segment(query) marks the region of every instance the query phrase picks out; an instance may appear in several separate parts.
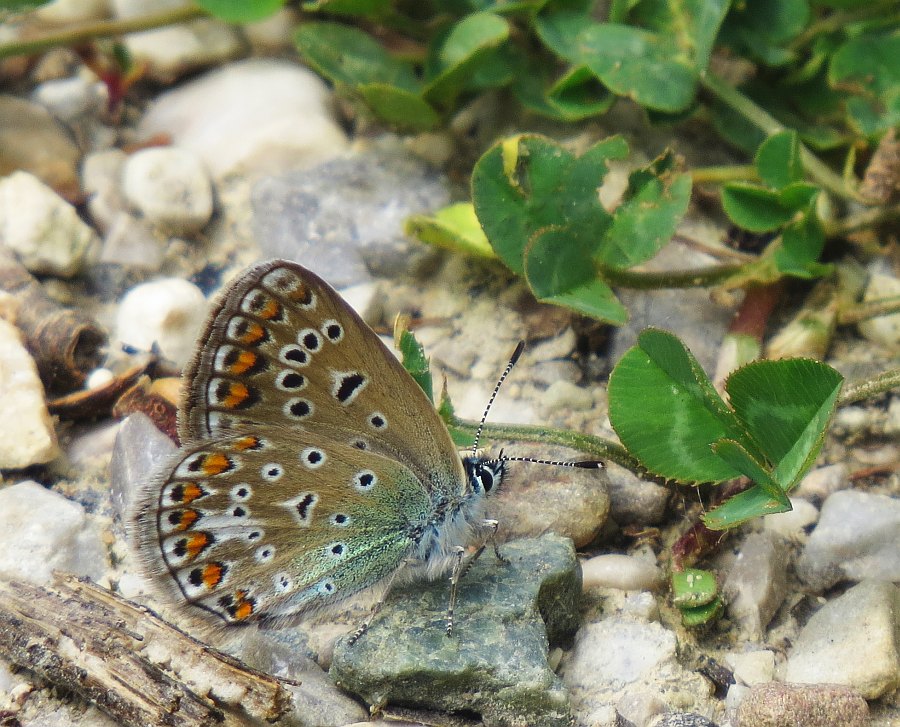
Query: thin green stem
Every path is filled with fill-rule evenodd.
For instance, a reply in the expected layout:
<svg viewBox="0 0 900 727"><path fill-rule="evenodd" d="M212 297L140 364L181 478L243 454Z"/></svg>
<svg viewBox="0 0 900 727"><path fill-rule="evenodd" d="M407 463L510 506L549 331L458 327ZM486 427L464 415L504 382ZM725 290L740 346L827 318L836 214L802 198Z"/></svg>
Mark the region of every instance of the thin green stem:
<svg viewBox="0 0 900 727"><path fill-rule="evenodd" d="M875 397L896 389L900 389L900 368L896 368L884 372L872 379L852 383L845 386L838 401L838 406L848 405L861 400Z"/></svg>
<svg viewBox="0 0 900 727"><path fill-rule="evenodd" d="M703 287L717 284L742 271L747 266L741 265L721 265L713 267L679 271L647 272L616 269L605 267L601 269L600 274L607 282L613 285L633 289L652 290L664 288L676 288Z"/></svg>
<svg viewBox="0 0 900 727"><path fill-rule="evenodd" d="M720 184L732 181L759 181L760 177L755 166L751 165L732 165L726 166L701 167L689 170L694 185L709 183Z"/></svg>
<svg viewBox="0 0 900 727"><path fill-rule="evenodd" d="M846 11L837 11L811 23L805 30L788 44L787 49L793 52L798 52L814 41L818 36L833 33L850 24L870 19L882 18L891 12L895 12L900 3L895 0L888 0L880 2L874 2Z"/></svg>
<svg viewBox="0 0 900 727"><path fill-rule="evenodd" d="M900 295L865 301L841 308L838 314L838 324L843 325L849 325L876 317L895 314L900 312Z"/></svg>
<svg viewBox="0 0 900 727"><path fill-rule="evenodd" d="M708 71L701 75L701 83L706 90L767 134L771 135L786 130L786 127L740 92L712 73ZM854 191L849 189L842 178L801 144L800 151L804 168L815 182L839 197L864 202Z"/></svg>
<svg viewBox="0 0 900 727"><path fill-rule="evenodd" d="M0 44L0 59L13 56L37 54L52 48L74 46L102 38L113 37L135 32L144 31L181 23L200 18L209 17L208 13L196 6L189 6L147 15L123 19L91 22L71 27L39 37L4 44Z"/></svg>
<svg viewBox="0 0 900 727"><path fill-rule="evenodd" d="M482 434L484 438L517 441L527 441L566 446L586 454L593 458L614 462L638 474L643 474L647 471L620 444L597 437L566 430L537 426L500 424L485 424ZM454 416L448 423L451 427L473 436L479 428L479 422L464 420Z"/></svg>

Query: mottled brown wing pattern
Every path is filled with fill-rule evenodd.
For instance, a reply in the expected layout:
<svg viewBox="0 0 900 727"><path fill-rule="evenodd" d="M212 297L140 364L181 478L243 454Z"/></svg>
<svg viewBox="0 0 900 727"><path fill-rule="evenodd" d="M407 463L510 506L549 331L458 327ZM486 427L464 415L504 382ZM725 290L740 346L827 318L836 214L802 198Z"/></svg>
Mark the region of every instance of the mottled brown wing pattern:
<svg viewBox="0 0 900 727"><path fill-rule="evenodd" d="M292 262L273 261L257 266L224 290L200 340L204 343L185 372L187 385L178 432L185 442L203 441L249 424L289 426L299 431L314 431L330 439L398 459L416 474L426 488L457 495L464 474L450 436L429 400L387 348L353 310L321 278Z"/></svg>

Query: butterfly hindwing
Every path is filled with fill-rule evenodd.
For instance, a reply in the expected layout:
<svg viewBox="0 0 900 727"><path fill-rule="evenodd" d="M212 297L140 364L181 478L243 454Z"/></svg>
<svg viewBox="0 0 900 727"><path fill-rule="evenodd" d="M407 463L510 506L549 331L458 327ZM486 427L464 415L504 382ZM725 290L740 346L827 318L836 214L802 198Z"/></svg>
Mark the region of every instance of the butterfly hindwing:
<svg viewBox="0 0 900 727"><path fill-rule="evenodd" d="M289 619L349 597L384 579L404 564L432 511L431 499L414 474L398 461L308 432L295 432L283 427L256 427L253 432L211 440L180 451L159 476L144 487L134 520L135 536L157 579L181 600L210 611L228 623Z"/></svg>

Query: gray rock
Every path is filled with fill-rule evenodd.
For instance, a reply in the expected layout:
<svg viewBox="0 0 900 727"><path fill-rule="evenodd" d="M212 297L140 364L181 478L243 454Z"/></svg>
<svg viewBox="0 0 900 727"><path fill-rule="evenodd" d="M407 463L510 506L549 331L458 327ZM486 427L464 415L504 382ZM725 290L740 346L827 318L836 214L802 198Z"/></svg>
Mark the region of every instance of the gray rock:
<svg viewBox="0 0 900 727"><path fill-rule="evenodd" d="M570 541L550 534L539 539L518 541L502 546L501 553L511 562L500 565L489 551L470 569L461 583L454 635L448 638L445 633L448 588L445 579L426 585L419 583L394 591L367 633L352 647L344 640L337 642L330 674L340 686L363 697L369 704L396 703L428 709L477 712L488 727L561 727L569 724L570 714L566 689L547 665L548 643L570 636L577 626L580 574Z"/></svg>
<svg viewBox="0 0 900 727"><path fill-rule="evenodd" d="M752 640L759 640L784 599L787 587L787 551L783 539L769 531L749 535L743 543L723 586L723 592L727 599L729 615L739 624L745 638Z"/></svg>
<svg viewBox="0 0 900 727"><path fill-rule="evenodd" d="M613 463L608 463L606 468L609 477L610 517L620 525L634 524L639 525L655 525L661 523L664 518L667 506L671 496L670 491L661 485L641 479L628 470Z"/></svg>
<svg viewBox="0 0 900 727"><path fill-rule="evenodd" d="M388 277L409 272L418 260L431 254L427 248L415 246L403 236L403 222L412 214L432 211L447 203L449 196L443 180L422 163L396 152L383 152L329 161L315 168L276 178L262 179L255 187L253 193L254 227L260 246L268 256L299 260L338 287L364 282L370 274Z"/></svg>
<svg viewBox="0 0 900 727"><path fill-rule="evenodd" d="M140 412L127 417L120 426L116 438L110 463L110 491L112 504L121 521L125 520L138 487L150 477L166 458L173 455L177 448L174 442L156 427L148 417Z"/></svg>
<svg viewBox="0 0 900 727"><path fill-rule="evenodd" d="M812 684L826 683L846 685L855 689L867 699L874 699L900 686L900 654L898 648L900 629L900 588L888 582L868 580L857 585L838 598L830 601L812 616L797 638L786 666L785 681Z"/></svg>
<svg viewBox="0 0 900 727"><path fill-rule="evenodd" d="M887 496L844 489L833 494L824 502L817 527L811 534L797 565L798 575L815 590L824 590L843 580L858 581L866 578L898 582L900 578L900 500Z"/></svg>
<svg viewBox="0 0 900 727"><path fill-rule="evenodd" d="M573 708L579 725L611 725L615 723L615 706L632 695L649 693L663 695L668 707L677 706L707 713L713 708L714 703L710 696L710 684L704 677L681 666L678 660L676 635L658 623L647 623L620 616L613 616L581 628L577 634L574 649L563 659L563 679L571 694Z"/></svg>
<svg viewBox="0 0 900 727"><path fill-rule="evenodd" d="M867 702L853 689L836 685L801 685L773 682L752 687L737 710L738 727L850 727L861 727L866 724L868 716Z"/></svg>

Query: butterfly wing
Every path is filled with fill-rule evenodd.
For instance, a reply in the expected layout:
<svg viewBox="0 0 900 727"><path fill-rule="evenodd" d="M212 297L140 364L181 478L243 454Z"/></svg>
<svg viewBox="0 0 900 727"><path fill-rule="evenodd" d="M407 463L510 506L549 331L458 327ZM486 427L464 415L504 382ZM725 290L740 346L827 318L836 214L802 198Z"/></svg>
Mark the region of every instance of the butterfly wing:
<svg viewBox="0 0 900 727"><path fill-rule="evenodd" d="M131 526L146 568L157 584L174 593L176 600L203 608L229 623L288 620L351 596L382 581L403 564L412 551L433 511L432 501L413 472L396 460L309 432L270 427L256 427L253 432L224 437L180 450L160 475L141 489Z"/></svg>
<svg viewBox="0 0 900 727"><path fill-rule="evenodd" d="M377 336L325 281L296 263L274 260L255 267L228 286L218 300L201 339L203 344L184 374L188 384L178 427L183 442L200 441L249 425L289 426L299 431L314 432L332 441L379 453L404 463L428 489L457 494L464 475L453 441L429 399Z"/></svg>

